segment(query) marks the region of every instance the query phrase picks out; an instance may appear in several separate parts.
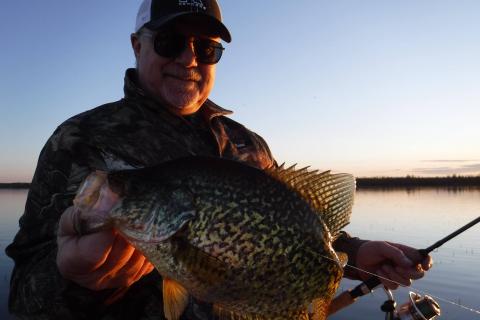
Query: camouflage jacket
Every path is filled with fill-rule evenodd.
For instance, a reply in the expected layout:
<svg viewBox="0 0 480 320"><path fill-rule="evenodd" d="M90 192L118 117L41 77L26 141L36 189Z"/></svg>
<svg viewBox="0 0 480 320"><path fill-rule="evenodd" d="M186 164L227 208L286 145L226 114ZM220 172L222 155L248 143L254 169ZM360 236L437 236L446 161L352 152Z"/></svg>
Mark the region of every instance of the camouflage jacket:
<svg viewBox="0 0 480 320"><path fill-rule="evenodd" d="M77 189L86 176L94 169L107 170L151 166L170 160L191 155L217 156L242 161L259 168L271 167L275 162L264 140L240 124L226 117L230 112L208 100L194 116L180 117L173 114L146 95L136 83L135 69L128 69L125 78L125 97L119 101L103 105L70 118L58 127L42 149L29 192L24 213L20 220L20 229L13 242L7 249L7 253L15 262L11 283L9 310L19 318L44 319L164 319L163 312L161 277L155 270L130 287L125 296L114 304L105 307L104 302L115 290L91 291L61 277L56 266L56 235L59 218L66 208L71 206ZM192 300L181 319L212 319L211 305Z"/></svg>

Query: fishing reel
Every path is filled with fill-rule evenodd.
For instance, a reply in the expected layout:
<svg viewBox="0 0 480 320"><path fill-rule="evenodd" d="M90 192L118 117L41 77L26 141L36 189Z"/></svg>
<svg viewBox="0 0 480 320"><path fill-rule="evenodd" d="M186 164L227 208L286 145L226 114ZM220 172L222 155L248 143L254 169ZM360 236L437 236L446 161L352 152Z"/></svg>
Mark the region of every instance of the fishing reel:
<svg viewBox="0 0 480 320"><path fill-rule="evenodd" d="M423 296L413 292L409 291L409 300L398 308L396 310L396 303L394 299L393 294L390 290L385 288L385 291L389 299L380 307L386 314L385 320L437 320L441 313L439 304L434 299L427 295Z"/></svg>

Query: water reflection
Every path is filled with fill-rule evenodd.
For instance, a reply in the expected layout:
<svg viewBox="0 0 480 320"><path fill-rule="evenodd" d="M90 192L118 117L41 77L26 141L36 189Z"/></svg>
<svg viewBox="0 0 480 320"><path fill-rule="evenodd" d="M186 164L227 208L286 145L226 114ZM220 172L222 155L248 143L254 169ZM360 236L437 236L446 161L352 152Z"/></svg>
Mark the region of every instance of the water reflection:
<svg viewBox="0 0 480 320"><path fill-rule="evenodd" d="M418 187L407 189L389 189L361 190L357 192L351 223L346 229L353 234L363 238L399 242L419 248L426 248L480 215L480 188L423 189ZM479 309L480 299L476 293L480 283L477 273L480 268L480 226L477 225L448 242L431 254L435 262L433 269L421 280L414 283L413 288L452 301L460 301L464 304ZM380 305L386 300L386 296L380 289L372 294L362 298L353 306L330 318L333 319L360 319L359 314L365 315L365 319L379 319L385 315L380 310ZM439 301L442 308L442 319L480 319L478 315L446 302ZM399 303L404 302L410 289L402 288L395 293ZM344 289L353 288L358 282L346 280L341 284Z"/></svg>
<svg viewBox="0 0 480 320"><path fill-rule="evenodd" d="M403 243L420 248L427 247L480 215L480 188L423 189L413 188L411 189L371 189L357 191L351 222L346 230L354 235L367 239L377 239ZM480 300L477 291L480 286L478 274L480 267L480 227L478 224L432 253L435 263L434 267L425 278L413 284L414 289L480 309ZM10 273L13 264L4 254L5 247L10 243L18 228L18 219L22 213L27 194L27 190L0 190L0 319L7 319L6 306ZM386 297L380 289L372 294L361 298L352 306L331 317L331 319L383 319L384 315L379 309ZM445 302L439 301L443 312L442 319L457 319L461 320L480 319L478 315ZM395 292L398 302L402 303L406 300L408 289L402 288ZM340 284L344 290L356 286L357 282L346 280Z"/></svg>
<svg viewBox="0 0 480 320"><path fill-rule="evenodd" d="M1 221L0 226L0 319L8 319L7 306L9 282L11 271L13 267L13 262L5 255L4 251L6 247L12 240L18 229L18 220L23 211L28 191L26 190L0 190L0 217Z"/></svg>
<svg viewBox="0 0 480 320"><path fill-rule="evenodd" d="M379 187L359 188L358 192L362 192L362 193L370 191L377 192L400 192L413 193L417 192L424 193L425 191L432 190L438 191L443 193L445 192L449 193L451 192L455 193L474 192L480 192L480 187L476 186L448 186L444 187Z"/></svg>

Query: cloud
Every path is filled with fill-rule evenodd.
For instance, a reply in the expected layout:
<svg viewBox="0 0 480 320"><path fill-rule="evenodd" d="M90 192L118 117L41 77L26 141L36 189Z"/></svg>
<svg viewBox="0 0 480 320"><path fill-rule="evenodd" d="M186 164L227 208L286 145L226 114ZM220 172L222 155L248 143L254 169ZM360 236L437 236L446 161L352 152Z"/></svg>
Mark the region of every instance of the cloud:
<svg viewBox="0 0 480 320"><path fill-rule="evenodd" d="M434 160L421 160L421 162L429 162L446 163L457 163L478 161L480 160L455 160L441 159L438 159Z"/></svg>
<svg viewBox="0 0 480 320"><path fill-rule="evenodd" d="M446 166L427 168L416 168L412 169L413 172L423 174L433 174L442 175L465 174L480 174L480 163L475 163L473 164L467 164L460 166ZM461 162L459 161L453 161L456 162ZM444 161L439 161L442 162Z"/></svg>
<svg viewBox="0 0 480 320"><path fill-rule="evenodd" d="M473 164L461 166L466 169L467 169L480 171L480 163L476 163L478 164Z"/></svg>

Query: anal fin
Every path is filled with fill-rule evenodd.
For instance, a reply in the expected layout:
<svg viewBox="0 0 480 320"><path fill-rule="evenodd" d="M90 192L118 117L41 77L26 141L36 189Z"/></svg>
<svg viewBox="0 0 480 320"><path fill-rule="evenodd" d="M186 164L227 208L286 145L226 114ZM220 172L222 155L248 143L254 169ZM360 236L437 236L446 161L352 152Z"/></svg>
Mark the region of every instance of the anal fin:
<svg viewBox="0 0 480 320"><path fill-rule="evenodd" d="M311 306L312 308L312 312L309 318L309 319L314 320L323 320L327 319L329 304L324 298L318 298L314 300L313 299Z"/></svg>
<svg viewBox="0 0 480 320"><path fill-rule="evenodd" d="M163 294L164 312L166 319L171 320L178 320L181 316L186 308L188 304L188 293L185 288L175 281L164 277L163 282Z"/></svg>

